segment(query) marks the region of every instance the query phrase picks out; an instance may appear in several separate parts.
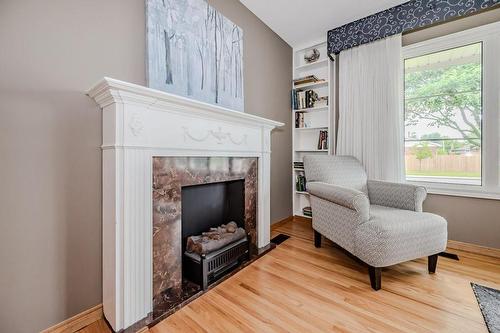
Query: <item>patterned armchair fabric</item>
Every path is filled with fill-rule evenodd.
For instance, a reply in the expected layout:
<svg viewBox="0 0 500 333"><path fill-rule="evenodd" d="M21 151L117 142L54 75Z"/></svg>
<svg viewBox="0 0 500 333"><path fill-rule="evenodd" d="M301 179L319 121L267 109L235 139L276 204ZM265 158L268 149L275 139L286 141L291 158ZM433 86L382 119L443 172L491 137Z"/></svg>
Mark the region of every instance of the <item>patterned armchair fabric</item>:
<svg viewBox="0 0 500 333"><path fill-rule="evenodd" d="M436 254L445 250L447 241L447 224L445 219L434 214L411 211L376 205L372 205L370 221L356 229L354 243L354 254L365 262L374 267L384 267L411 260Z"/></svg>
<svg viewBox="0 0 500 333"><path fill-rule="evenodd" d="M368 191L371 204L384 206L419 212L422 212L422 206L427 194L426 189L421 186L416 186L408 184L369 180L368 183Z"/></svg>
<svg viewBox="0 0 500 333"><path fill-rule="evenodd" d="M315 196L329 201L336 204L356 211L360 218L359 223L368 221L369 217L369 213L370 203L367 195L363 192L353 189L341 186L329 184L321 182L313 182L307 184L308 190L309 193Z"/></svg>
<svg viewBox="0 0 500 333"><path fill-rule="evenodd" d="M422 205L426 195L426 189L420 186L368 180L362 166L353 156L305 156L304 163L308 190L311 195L311 204L313 215L312 223L313 229L342 247L373 267L384 267L401 262L435 254L445 250L447 241L447 223L445 219L437 215L429 213L422 213Z"/></svg>

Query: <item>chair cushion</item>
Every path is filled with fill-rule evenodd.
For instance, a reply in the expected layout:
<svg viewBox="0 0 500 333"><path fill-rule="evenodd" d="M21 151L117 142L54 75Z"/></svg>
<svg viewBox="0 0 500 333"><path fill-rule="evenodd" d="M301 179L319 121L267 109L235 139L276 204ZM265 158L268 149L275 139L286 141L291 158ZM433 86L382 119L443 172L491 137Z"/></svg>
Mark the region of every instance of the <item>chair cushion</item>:
<svg viewBox="0 0 500 333"><path fill-rule="evenodd" d="M322 182L354 189L362 192L368 195L367 184L367 177L362 165L357 159L351 156L327 155L320 156L316 155L307 155L303 157L306 178L308 182Z"/></svg>
<svg viewBox="0 0 500 333"><path fill-rule="evenodd" d="M447 223L445 219L433 213L417 212L375 205L370 205L370 220L359 226L355 232L355 238L354 255L370 265L376 267L383 267L414 259L431 255L444 251L447 244Z"/></svg>

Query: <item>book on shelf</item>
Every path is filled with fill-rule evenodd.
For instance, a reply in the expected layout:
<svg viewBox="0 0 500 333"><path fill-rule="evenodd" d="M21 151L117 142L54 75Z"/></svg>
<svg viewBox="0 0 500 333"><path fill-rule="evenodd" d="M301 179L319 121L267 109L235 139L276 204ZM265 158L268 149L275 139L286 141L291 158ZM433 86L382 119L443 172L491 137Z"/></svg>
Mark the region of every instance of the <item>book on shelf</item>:
<svg viewBox="0 0 500 333"><path fill-rule="evenodd" d="M304 175L297 175L296 178L296 191L303 192L307 191L306 190L306 179Z"/></svg>
<svg viewBox="0 0 500 333"><path fill-rule="evenodd" d="M305 94L306 100L306 104L305 102L306 108L310 108L314 106L314 101L315 103L314 96L314 91L312 90L307 90Z"/></svg>
<svg viewBox="0 0 500 333"><path fill-rule="evenodd" d="M304 113L296 113L295 116L295 128L302 128L306 127L304 119L305 116Z"/></svg>
<svg viewBox="0 0 500 333"><path fill-rule="evenodd" d="M306 107L306 92L304 91L297 91L298 99L298 109L302 109Z"/></svg>
<svg viewBox="0 0 500 333"><path fill-rule="evenodd" d="M305 93L306 92L294 89L292 91L292 98L291 96L292 104L292 109L295 110L296 110L304 108L306 101Z"/></svg>
<svg viewBox="0 0 500 333"><path fill-rule="evenodd" d="M293 83L295 86L304 84L313 83L321 81L321 80L316 77L315 75L309 75L304 77L298 78L293 80Z"/></svg>
<svg viewBox="0 0 500 333"><path fill-rule="evenodd" d="M303 215L310 217L312 217L312 208L309 206L307 206L302 209Z"/></svg>
<svg viewBox="0 0 500 333"><path fill-rule="evenodd" d="M299 161L295 162L294 160L293 165L293 167L296 169L304 169L304 163Z"/></svg>
<svg viewBox="0 0 500 333"><path fill-rule="evenodd" d="M314 82L308 83L297 85L295 85L295 88L298 89L302 89L312 85L315 85L324 83L328 82L324 79L320 79L320 80Z"/></svg>
<svg viewBox="0 0 500 333"><path fill-rule="evenodd" d="M312 108L317 104L324 106L327 106L327 104L325 105L324 100L321 99L315 91L311 89L309 90L303 90L293 89L291 94L292 94L291 98L292 108L294 110L298 110Z"/></svg>
<svg viewBox="0 0 500 333"><path fill-rule="evenodd" d="M319 132L318 143L318 147L317 145L318 150L327 150L328 148L328 131L326 130L320 130Z"/></svg>

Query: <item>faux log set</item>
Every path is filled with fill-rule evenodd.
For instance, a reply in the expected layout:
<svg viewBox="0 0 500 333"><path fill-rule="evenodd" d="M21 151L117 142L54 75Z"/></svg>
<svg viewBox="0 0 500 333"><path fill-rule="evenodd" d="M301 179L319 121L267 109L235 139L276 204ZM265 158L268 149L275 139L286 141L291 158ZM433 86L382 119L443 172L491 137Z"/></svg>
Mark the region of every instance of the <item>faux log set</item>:
<svg viewBox="0 0 500 333"><path fill-rule="evenodd" d="M239 240L245 237L246 233L244 229L237 226L236 222L231 221L227 225L223 224L216 228L210 228L210 230L199 235L191 236L187 238L186 250L200 255L209 253L217 250L231 243Z"/></svg>

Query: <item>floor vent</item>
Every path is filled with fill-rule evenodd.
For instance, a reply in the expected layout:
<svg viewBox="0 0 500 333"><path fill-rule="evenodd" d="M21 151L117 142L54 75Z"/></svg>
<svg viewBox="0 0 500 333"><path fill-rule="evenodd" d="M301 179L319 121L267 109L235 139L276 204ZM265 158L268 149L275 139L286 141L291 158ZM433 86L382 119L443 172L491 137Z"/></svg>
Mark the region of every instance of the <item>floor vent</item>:
<svg viewBox="0 0 500 333"><path fill-rule="evenodd" d="M290 238L290 236L284 234L280 234L271 239L271 243L273 243L277 245L281 244L281 243Z"/></svg>

